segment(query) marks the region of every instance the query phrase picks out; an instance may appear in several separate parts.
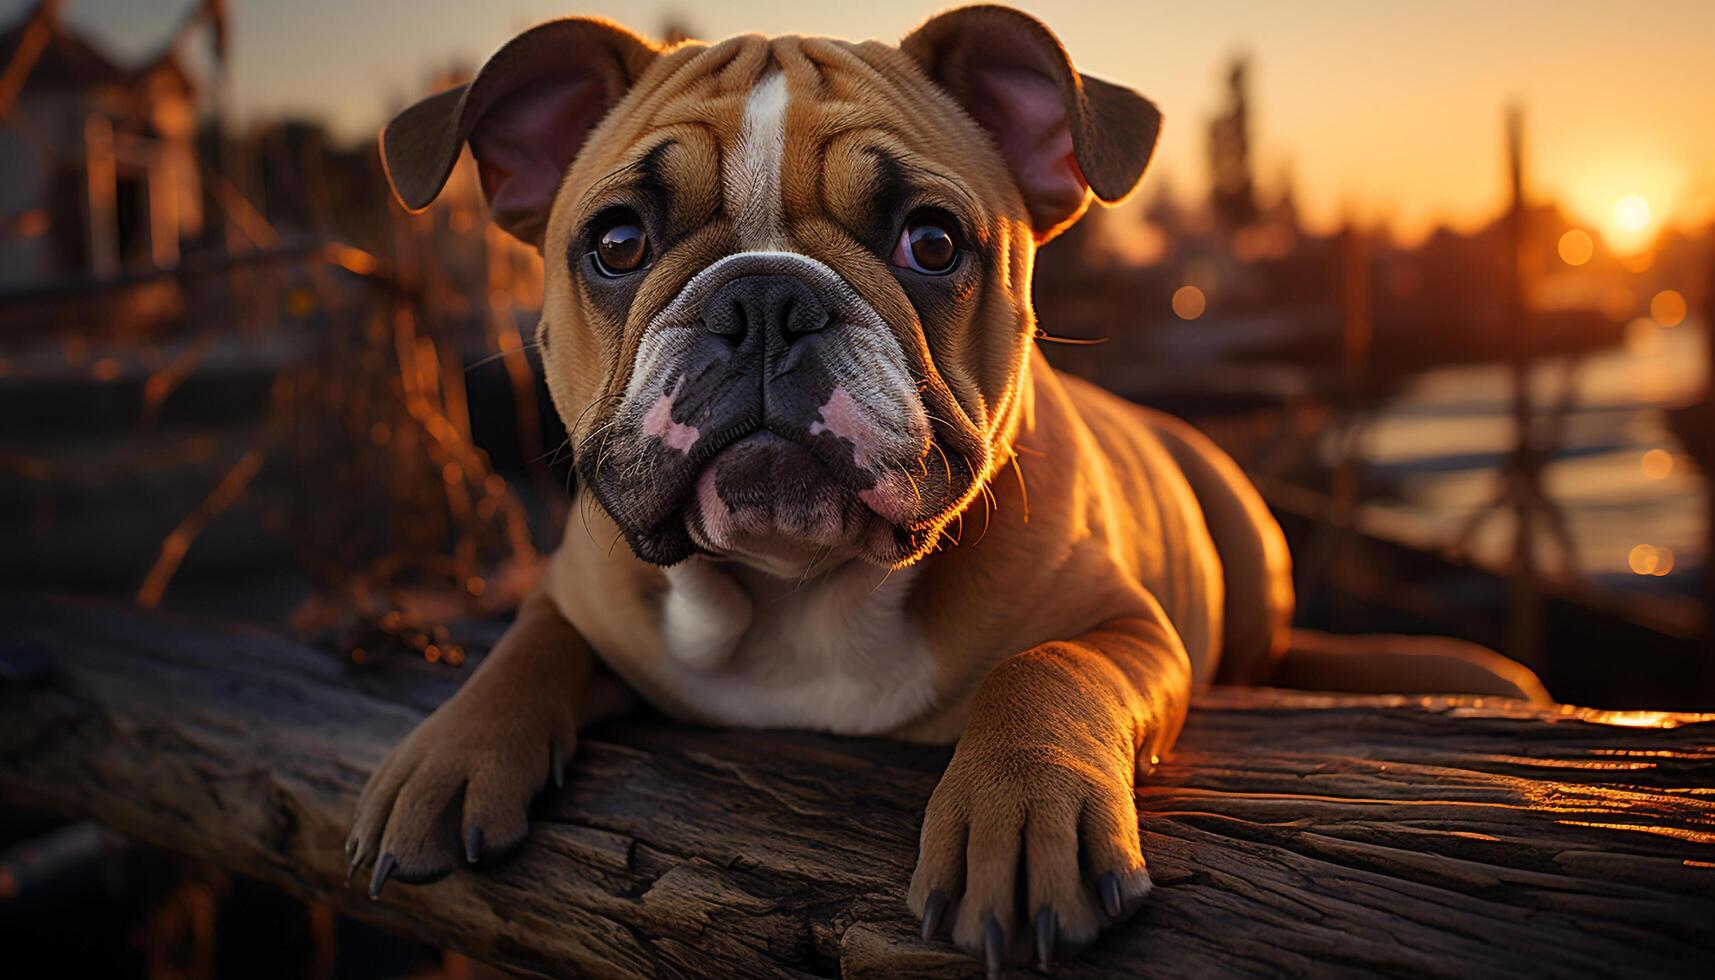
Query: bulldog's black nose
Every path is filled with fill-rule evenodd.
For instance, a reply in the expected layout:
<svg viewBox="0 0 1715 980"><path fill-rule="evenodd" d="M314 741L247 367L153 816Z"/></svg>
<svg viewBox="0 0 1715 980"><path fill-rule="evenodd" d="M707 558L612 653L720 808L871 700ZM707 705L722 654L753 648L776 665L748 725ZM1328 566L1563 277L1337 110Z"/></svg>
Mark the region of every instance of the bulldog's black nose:
<svg viewBox="0 0 1715 980"><path fill-rule="evenodd" d="M789 344L801 336L820 330L830 322L830 310L810 287L797 277L786 275L749 275L736 278L724 284L705 307L702 319L705 329L728 340L735 348L751 338L772 342L776 340Z"/></svg>

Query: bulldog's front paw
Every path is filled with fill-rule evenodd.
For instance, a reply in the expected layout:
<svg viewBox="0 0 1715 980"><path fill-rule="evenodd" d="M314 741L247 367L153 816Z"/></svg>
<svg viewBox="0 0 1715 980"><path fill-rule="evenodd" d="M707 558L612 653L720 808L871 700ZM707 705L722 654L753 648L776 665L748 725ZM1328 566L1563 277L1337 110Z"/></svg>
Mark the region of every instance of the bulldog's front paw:
<svg viewBox="0 0 1715 980"><path fill-rule="evenodd" d="M909 892L909 905L921 922L924 939L934 936L950 914L954 942L984 959L990 976L998 976L1004 964L1032 957L1045 969L1057 954L1082 949L1104 928L1132 915L1152 887L1141 852L1129 762L1091 759L1077 750L1039 744L1025 746L977 745L965 739L926 808L918 862Z"/></svg>
<svg viewBox="0 0 1715 980"><path fill-rule="evenodd" d="M504 856L521 845L528 831L528 806L550 779L563 786L566 761L575 746L576 727L569 713L523 710L517 705L489 705L486 699L459 694L417 727L371 776L361 795L347 842L348 880L361 866L374 862L369 888L373 899L391 877L409 883L426 883L446 876L462 862L472 864Z"/></svg>

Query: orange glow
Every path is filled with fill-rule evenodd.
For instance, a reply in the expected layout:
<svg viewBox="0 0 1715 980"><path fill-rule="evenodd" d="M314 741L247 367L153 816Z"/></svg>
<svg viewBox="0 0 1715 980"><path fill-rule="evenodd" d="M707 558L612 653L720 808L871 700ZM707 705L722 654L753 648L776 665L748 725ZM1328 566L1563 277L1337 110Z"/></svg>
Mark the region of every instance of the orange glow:
<svg viewBox="0 0 1715 980"><path fill-rule="evenodd" d="M1673 454L1658 448L1649 450L1642 454L1640 464L1644 477L1655 480L1665 479L1673 473L1675 465Z"/></svg>
<svg viewBox="0 0 1715 980"><path fill-rule="evenodd" d="M1679 721L1671 712L1642 710L1622 710L1598 712L1600 722L1623 727L1644 728L1673 728L1678 726Z"/></svg>
<svg viewBox="0 0 1715 980"><path fill-rule="evenodd" d="M1653 574L1658 577L1666 576L1673 571L1675 564L1675 555L1669 548L1661 547L1657 549L1657 566Z"/></svg>
<svg viewBox="0 0 1715 980"><path fill-rule="evenodd" d="M91 366L91 375L95 380L103 382L115 380L119 375L121 370L119 361L112 357L106 357L98 360Z"/></svg>
<svg viewBox="0 0 1715 980"><path fill-rule="evenodd" d="M1661 577L1671 573L1675 563L1675 557L1671 549L1644 544L1639 544L1632 549L1628 556L1628 565L1635 575Z"/></svg>
<svg viewBox="0 0 1715 980"><path fill-rule="evenodd" d="M1649 353L1656 349L1661 340L1661 329L1655 320L1648 317L1638 317L1628 322L1624 332L1624 341L1627 349L1631 354L1641 356Z"/></svg>
<svg viewBox="0 0 1715 980"><path fill-rule="evenodd" d="M1683 295L1676 291L1669 289L1657 293L1652 299L1650 305L1651 316L1664 327L1675 327L1685 320L1687 312L1687 305Z"/></svg>
<svg viewBox="0 0 1715 980"><path fill-rule="evenodd" d="M1564 233L1559 240L1558 252L1563 261L1570 266L1581 266L1590 260L1594 251L1594 242L1588 233L1580 229L1573 229Z"/></svg>
<svg viewBox="0 0 1715 980"><path fill-rule="evenodd" d="M1633 573L1639 575L1652 575L1656 567L1658 560L1655 547L1645 544L1639 544L1630 551L1628 558L1628 564Z"/></svg>
<svg viewBox="0 0 1715 980"><path fill-rule="evenodd" d="M1172 298L1172 307L1175 314L1183 320L1197 320L1206 310L1206 298L1202 290L1192 285L1185 285L1176 290Z"/></svg>
<svg viewBox="0 0 1715 980"><path fill-rule="evenodd" d="M326 257L355 275L370 275L375 273L379 266L379 262L373 255L358 248L337 244L326 246Z"/></svg>
<svg viewBox="0 0 1715 980"><path fill-rule="evenodd" d="M47 232L50 224L48 212L44 209L32 209L17 216L14 220L13 230L22 237L39 237Z"/></svg>
<svg viewBox="0 0 1715 980"><path fill-rule="evenodd" d="M1614 205L1612 220L1615 227L1622 232L1633 233L1641 232L1648 227L1651 219L1651 209L1647 201L1639 195L1631 194L1620 198Z"/></svg>
<svg viewBox="0 0 1715 980"><path fill-rule="evenodd" d="M1653 264L1653 257L1647 254L1654 237L1659 228L1659 218L1647 199L1639 194L1629 192L1613 202L1604 231L1604 239L1608 245L1633 272Z"/></svg>
<svg viewBox="0 0 1715 980"><path fill-rule="evenodd" d="M1621 256L1620 261L1622 266L1628 271L1636 273L1647 272L1653 265L1656 258L1652 250L1646 249L1633 254Z"/></svg>

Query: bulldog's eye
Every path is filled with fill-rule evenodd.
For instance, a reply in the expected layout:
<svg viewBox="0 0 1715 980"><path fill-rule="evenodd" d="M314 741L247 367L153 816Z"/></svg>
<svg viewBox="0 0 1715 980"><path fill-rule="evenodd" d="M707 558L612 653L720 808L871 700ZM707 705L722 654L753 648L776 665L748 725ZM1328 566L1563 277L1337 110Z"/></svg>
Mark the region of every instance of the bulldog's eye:
<svg viewBox="0 0 1715 980"><path fill-rule="evenodd" d="M940 275L951 271L958 258L959 248L951 221L940 215L929 213L914 215L908 220L895 247L891 260L894 265L930 275Z"/></svg>
<svg viewBox="0 0 1715 980"><path fill-rule="evenodd" d="M648 239L640 218L630 211L623 211L602 220L595 228L593 251L598 271L609 277L622 276L643 268L649 259Z"/></svg>

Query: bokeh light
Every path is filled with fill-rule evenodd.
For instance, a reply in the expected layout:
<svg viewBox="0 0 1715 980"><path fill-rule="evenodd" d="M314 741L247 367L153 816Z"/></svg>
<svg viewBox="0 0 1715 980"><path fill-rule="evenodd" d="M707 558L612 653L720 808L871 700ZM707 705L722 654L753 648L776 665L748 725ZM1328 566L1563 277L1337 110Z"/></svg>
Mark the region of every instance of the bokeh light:
<svg viewBox="0 0 1715 980"><path fill-rule="evenodd" d="M1674 327L1683 322L1687 314L1687 304L1683 295L1671 288L1657 293L1650 302L1650 313L1656 322L1665 327Z"/></svg>
<svg viewBox="0 0 1715 980"><path fill-rule="evenodd" d="M1647 544L1638 544L1632 548L1628 556L1628 565L1634 574L1644 576L1662 577L1671 573L1675 564L1675 557L1671 549Z"/></svg>
<svg viewBox="0 0 1715 980"><path fill-rule="evenodd" d="M1558 252L1562 260L1570 266L1581 266L1589 261L1594 251L1594 242L1588 233L1580 229L1573 229L1564 233L1559 240Z"/></svg>
<svg viewBox="0 0 1715 980"><path fill-rule="evenodd" d="M1197 320L1206 310L1206 297L1202 290L1192 285L1183 285L1172 296L1172 307L1175 314L1184 320Z"/></svg>
<svg viewBox="0 0 1715 980"><path fill-rule="evenodd" d="M1673 473L1675 465L1674 457L1669 451L1658 448L1645 451L1640 458L1640 465L1643 475L1647 478L1655 480L1665 479Z"/></svg>

